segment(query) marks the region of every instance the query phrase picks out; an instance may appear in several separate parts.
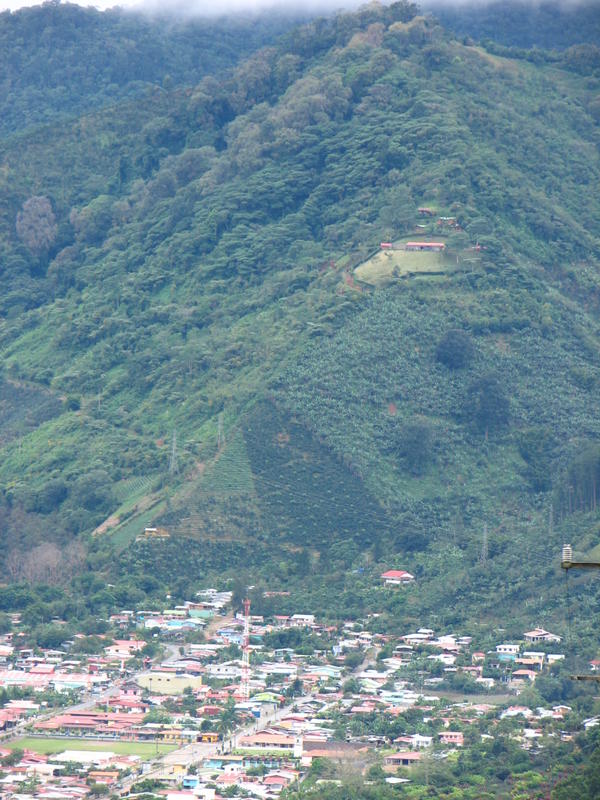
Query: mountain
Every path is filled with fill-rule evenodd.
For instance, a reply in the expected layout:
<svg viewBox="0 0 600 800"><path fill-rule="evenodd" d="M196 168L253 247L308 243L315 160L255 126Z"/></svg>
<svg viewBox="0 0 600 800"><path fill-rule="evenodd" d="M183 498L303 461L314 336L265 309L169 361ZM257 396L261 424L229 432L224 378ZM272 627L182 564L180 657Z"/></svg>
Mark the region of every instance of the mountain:
<svg viewBox="0 0 600 800"><path fill-rule="evenodd" d="M0 212L2 407L0 478L4 569L8 579L44 583L75 574L70 588L53 588L51 595L12 586L0 591L0 606L33 608L31 620L105 611L166 589L181 597L201 578L230 577L238 587L255 584L254 608L267 607L261 588L293 588L293 600L331 617L382 609L402 625L408 619L510 626L533 618L566 625L565 597L556 567L563 538L583 551L595 545L599 436L598 415L600 199L600 73L594 48L539 56L534 50L504 54L457 38L411 4L401 2L315 20L286 33L225 72L207 75L194 85L163 86L33 128L4 134L0 147L3 206ZM376 589L385 566L411 569L420 588L408 598ZM589 614L597 598L576 583L569 601L577 605L582 656L592 647ZM437 242L434 252L422 252L414 242Z"/></svg>

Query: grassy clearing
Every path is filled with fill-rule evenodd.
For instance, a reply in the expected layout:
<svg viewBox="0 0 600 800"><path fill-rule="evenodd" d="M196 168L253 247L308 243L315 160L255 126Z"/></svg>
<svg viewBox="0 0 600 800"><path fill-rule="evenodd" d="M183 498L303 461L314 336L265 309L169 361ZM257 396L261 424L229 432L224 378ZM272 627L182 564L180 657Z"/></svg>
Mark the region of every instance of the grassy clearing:
<svg viewBox="0 0 600 800"><path fill-rule="evenodd" d="M437 689L437 687L431 687L431 693L450 701L463 703L501 705L515 700L515 695L506 693L502 694L489 694L485 693L477 694L468 694L460 692L449 691L441 689Z"/></svg>
<svg viewBox="0 0 600 800"><path fill-rule="evenodd" d="M157 751L156 743L146 742L112 741L81 739L67 737L61 738L24 737L5 743L5 746L11 749L17 749L30 750L40 754L51 754L60 753L66 750L77 750L111 752L121 755L137 755L141 757L150 757L155 755ZM158 753L162 754L170 752L177 748L172 745L158 744Z"/></svg>
<svg viewBox="0 0 600 800"><path fill-rule="evenodd" d="M445 253L396 250L381 250L355 269L354 274L357 280L375 286L385 285L405 276L431 273L436 274L447 272L452 266L453 262Z"/></svg>
<svg viewBox="0 0 600 800"><path fill-rule="evenodd" d="M134 516L122 524L110 531L110 536L115 546L120 550L124 548L138 535L143 534L144 528L150 526L153 520L163 512L166 506L166 502L160 502L141 513Z"/></svg>

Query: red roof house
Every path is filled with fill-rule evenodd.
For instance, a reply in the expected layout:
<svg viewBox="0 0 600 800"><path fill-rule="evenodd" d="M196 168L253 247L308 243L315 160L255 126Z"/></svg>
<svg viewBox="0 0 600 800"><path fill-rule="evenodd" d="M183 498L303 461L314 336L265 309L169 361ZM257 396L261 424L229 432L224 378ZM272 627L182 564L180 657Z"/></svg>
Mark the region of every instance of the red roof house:
<svg viewBox="0 0 600 800"><path fill-rule="evenodd" d="M383 581L385 586L396 586L403 585L414 582L414 576L405 570L389 570L380 575Z"/></svg>

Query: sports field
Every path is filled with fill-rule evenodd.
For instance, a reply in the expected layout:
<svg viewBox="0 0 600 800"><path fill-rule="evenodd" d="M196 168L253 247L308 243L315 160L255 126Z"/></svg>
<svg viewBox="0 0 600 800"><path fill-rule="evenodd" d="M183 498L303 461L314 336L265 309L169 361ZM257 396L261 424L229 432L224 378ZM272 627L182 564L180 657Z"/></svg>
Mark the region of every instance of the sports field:
<svg viewBox="0 0 600 800"><path fill-rule="evenodd" d="M31 750L40 754L51 754L60 753L66 750L106 751L121 755L137 755L143 758L153 757L156 753L162 754L167 753L175 749L174 745L158 744L158 751L155 743L147 742L114 741L82 739L67 737L48 738L42 737L23 737L3 744L3 746L13 749Z"/></svg>

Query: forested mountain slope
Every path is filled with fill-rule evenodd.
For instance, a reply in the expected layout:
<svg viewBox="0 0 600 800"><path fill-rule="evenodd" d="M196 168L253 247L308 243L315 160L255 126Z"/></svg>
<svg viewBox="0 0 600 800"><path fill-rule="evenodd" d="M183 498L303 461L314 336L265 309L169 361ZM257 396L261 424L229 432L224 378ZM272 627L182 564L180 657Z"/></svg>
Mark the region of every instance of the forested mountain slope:
<svg viewBox="0 0 600 800"><path fill-rule="evenodd" d="M594 0L582 0L575 2L562 2L555 0L532 3L527 0L518 0L509 3L501 2L477 3L463 2L456 4L431 0L422 5L433 12L444 25L460 35L467 35L479 40L486 40L513 47L549 50L570 48L582 43L596 45L600 40L600 9Z"/></svg>
<svg viewBox="0 0 600 800"><path fill-rule="evenodd" d="M55 118L92 109L101 105L111 105L126 97L142 96L149 88L196 84L205 75L220 75L255 50L271 41L293 24L294 16L285 14L256 16L182 20L172 17L149 17L116 8L103 12L69 3L48 2L34 7L0 13L0 51L2 55L2 70L0 74L0 136Z"/></svg>
<svg viewBox="0 0 600 800"><path fill-rule="evenodd" d="M537 64L527 56L509 59L457 40L410 4L398 3L311 22L240 64L228 75L205 78L191 89L173 87L4 140L1 148L3 297L0 336L4 365L0 472L5 570L14 579L51 577L35 556L40 541L52 541L55 555L112 578L111 592L90 575L78 584L94 614L164 585L183 594L191 578L245 567L254 584L294 585L330 614L405 601L372 593L381 566L403 565L416 573L421 589L403 610L408 615L437 614L450 621L488 613L489 622L522 612L565 616L554 566L560 539L577 531L580 548L593 545L600 452L598 437L600 186L600 76L593 60L574 71L568 55ZM379 243L415 239L442 240L446 250L430 269L394 267L384 280L366 278ZM150 523L164 526L171 538L157 541L142 535ZM90 541L88 533L109 518Z"/></svg>

